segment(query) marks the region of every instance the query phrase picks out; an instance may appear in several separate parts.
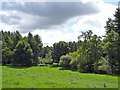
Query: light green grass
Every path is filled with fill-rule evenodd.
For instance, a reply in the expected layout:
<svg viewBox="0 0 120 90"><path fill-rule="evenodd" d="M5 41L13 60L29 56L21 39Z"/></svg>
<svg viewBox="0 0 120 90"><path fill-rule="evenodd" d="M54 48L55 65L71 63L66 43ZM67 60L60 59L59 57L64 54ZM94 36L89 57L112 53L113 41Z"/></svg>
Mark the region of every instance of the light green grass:
<svg viewBox="0 0 120 90"><path fill-rule="evenodd" d="M0 66L0 90L2 89L2 66Z"/></svg>
<svg viewBox="0 0 120 90"><path fill-rule="evenodd" d="M60 68L59 67L55 68L51 68L47 66L41 67L39 66L27 68L12 68L5 66L3 66L2 69L3 70L2 77L2 87L5 88L104 88L104 84L105 84L107 88L118 88L118 77L116 76L105 75L93 74L87 74L83 73L75 72L68 70L60 70Z"/></svg>

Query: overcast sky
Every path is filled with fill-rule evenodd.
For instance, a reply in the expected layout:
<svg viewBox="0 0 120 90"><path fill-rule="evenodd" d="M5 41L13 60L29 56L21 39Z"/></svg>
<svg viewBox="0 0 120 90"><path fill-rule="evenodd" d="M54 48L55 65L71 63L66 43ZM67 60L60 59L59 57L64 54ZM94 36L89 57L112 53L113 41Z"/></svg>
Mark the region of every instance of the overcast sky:
<svg viewBox="0 0 120 90"><path fill-rule="evenodd" d="M109 18L113 18L113 15L117 6L117 4L118 0L80 0L80 2L4 2L0 3L1 10L0 11L0 18L2 18L2 20L0 20L0 28L4 30L2 31L11 31L13 32L17 30L24 36L28 34L28 32L31 32L33 35L38 34L41 36L44 46L49 45L51 45L56 42L61 41L77 41L77 37L80 35L81 31L92 30L93 32L94 33L98 35L103 35L105 34L105 30L104 27L106 24L106 20Z"/></svg>

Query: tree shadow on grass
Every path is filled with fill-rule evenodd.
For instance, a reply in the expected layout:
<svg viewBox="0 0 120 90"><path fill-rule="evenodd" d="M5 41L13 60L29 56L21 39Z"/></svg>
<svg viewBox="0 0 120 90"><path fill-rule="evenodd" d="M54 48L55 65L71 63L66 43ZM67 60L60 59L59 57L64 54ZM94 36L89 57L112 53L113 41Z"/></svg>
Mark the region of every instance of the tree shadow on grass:
<svg viewBox="0 0 120 90"><path fill-rule="evenodd" d="M21 69L30 68L30 66L19 66L9 65L5 65L10 68Z"/></svg>
<svg viewBox="0 0 120 90"><path fill-rule="evenodd" d="M59 70L67 70L74 71L79 72L77 71L79 70L68 67L60 67Z"/></svg>
<svg viewBox="0 0 120 90"><path fill-rule="evenodd" d="M76 69L75 69L68 67L60 67L59 70L68 70L81 73L92 74L94 74L105 75L114 76L120 78L120 76L116 74L109 74L105 73L107 74L103 73L90 73L84 72L80 72Z"/></svg>

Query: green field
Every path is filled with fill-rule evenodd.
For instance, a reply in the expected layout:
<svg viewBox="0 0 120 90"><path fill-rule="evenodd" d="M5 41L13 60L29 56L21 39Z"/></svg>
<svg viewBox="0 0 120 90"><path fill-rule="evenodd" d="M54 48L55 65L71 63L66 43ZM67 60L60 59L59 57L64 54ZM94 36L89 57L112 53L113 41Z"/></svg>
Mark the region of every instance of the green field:
<svg viewBox="0 0 120 90"><path fill-rule="evenodd" d="M2 66L3 73L2 74L2 87L5 88L104 88L104 85L106 85L106 88L117 88L118 86L118 77L116 76L105 75L93 74L80 73L78 72L67 70L61 70L60 67L55 68L46 66L42 67L38 66L27 68L13 68L5 66Z"/></svg>

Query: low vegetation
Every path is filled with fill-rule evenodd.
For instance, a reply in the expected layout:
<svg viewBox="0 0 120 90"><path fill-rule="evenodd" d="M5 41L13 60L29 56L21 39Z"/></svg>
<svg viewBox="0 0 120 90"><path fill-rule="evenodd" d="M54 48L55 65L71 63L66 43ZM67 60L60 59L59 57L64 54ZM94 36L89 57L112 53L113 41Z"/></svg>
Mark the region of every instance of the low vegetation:
<svg viewBox="0 0 120 90"><path fill-rule="evenodd" d="M30 68L24 67L18 67L14 68L7 66L3 66L2 69L3 69L2 86L4 88L117 88L118 86L118 78L117 76L103 75L95 74L91 74L75 72L68 70L63 70L63 69L59 67L54 67L42 66L28 67Z"/></svg>

